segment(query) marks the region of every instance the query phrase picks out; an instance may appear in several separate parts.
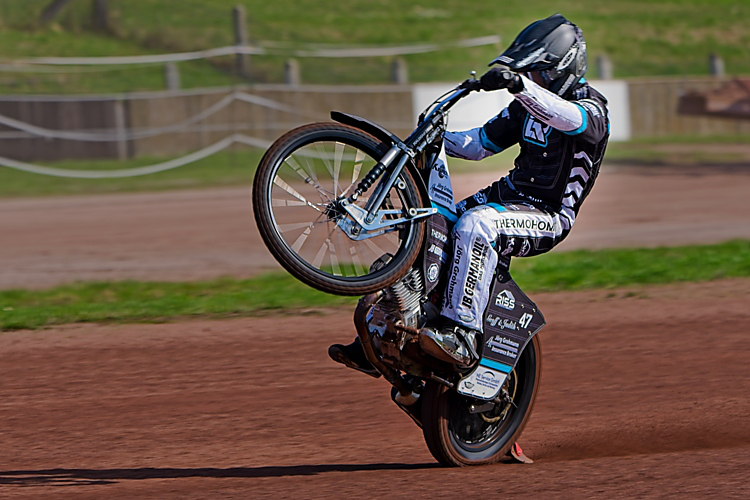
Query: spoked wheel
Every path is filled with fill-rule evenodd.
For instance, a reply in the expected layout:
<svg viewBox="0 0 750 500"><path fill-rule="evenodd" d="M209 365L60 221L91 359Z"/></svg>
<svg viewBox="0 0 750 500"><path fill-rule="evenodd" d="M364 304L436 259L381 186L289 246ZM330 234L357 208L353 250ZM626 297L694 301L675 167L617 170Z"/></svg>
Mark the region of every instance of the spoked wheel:
<svg viewBox="0 0 750 500"><path fill-rule="evenodd" d="M442 464L448 466L462 466L494 463L505 457L513 443L518 439L530 415L536 395L541 371L541 354L539 340L535 335L525 348L517 365L506 381L504 388L510 399L494 405L488 405L483 401L463 396L441 384L429 380L423 393L422 412L423 433L430 452ZM482 412L472 413L472 405L477 409Z"/></svg>
<svg viewBox="0 0 750 500"><path fill-rule="evenodd" d="M332 123L317 123L295 129L278 139L265 154L256 173L253 189L254 214L261 235L268 248L281 265L302 282L325 292L341 295L362 295L387 287L403 276L416 259L423 240L423 219L406 221L387 227L376 235L364 233L342 207L341 202L353 193L358 184L390 147L356 128ZM411 174L405 169L387 195L382 207L389 210L391 221L407 216L409 208L418 208L421 204L420 192ZM362 208L377 187L377 183L355 203Z"/></svg>

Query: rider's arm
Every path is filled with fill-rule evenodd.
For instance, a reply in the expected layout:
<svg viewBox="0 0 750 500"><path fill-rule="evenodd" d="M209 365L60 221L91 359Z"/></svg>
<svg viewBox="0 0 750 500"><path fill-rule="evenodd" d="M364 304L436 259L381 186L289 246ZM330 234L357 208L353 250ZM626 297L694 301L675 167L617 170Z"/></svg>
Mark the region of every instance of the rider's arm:
<svg viewBox="0 0 750 500"><path fill-rule="evenodd" d="M467 131L459 132L454 132L446 131L444 137L445 151L448 156L456 157L471 160L480 160L502 151L502 149L489 140L483 128L479 127Z"/></svg>
<svg viewBox="0 0 750 500"><path fill-rule="evenodd" d="M600 120L595 119L606 115L606 109L602 110L598 103L585 99L578 101L568 101L543 88L524 76L520 75L523 83L523 89L515 94L515 99L531 114L540 121L564 133L571 135L576 135L595 132ZM597 133L593 135L601 135Z"/></svg>

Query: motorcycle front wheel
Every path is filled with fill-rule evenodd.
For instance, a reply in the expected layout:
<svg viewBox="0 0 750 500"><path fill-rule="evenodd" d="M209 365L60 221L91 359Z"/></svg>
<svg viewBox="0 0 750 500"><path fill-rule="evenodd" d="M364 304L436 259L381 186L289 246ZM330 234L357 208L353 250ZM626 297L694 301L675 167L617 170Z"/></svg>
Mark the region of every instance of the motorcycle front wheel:
<svg viewBox="0 0 750 500"><path fill-rule="evenodd" d="M335 123L316 123L294 129L277 140L265 154L256 173L253 188L253 206L256 223L263 241L279 263L292 275L313 288L336 295L364 295L390 286L404 275L417 258L423 241L424 219L406 221L389 227L377 235L356 234L350 230L353 222L339 203L354 192L359 182L391 147L357 128ZM387 194L381 208L391 210L391 219L405 217L409 209L421 207L421 195L416 183L408 169L404 169L398 180ZM363 208L378 183L358 199L355 203Z"/></svg>
<svg viewBox="0 0 750 500"><path fill-rule="evenodd" d="M497 404L484 412L472 413L471 408L485 403L472 398L466 397L440 383L428 380L422 397L422 422L424 438L433 457L444 466L463 466L495 463L506 457L510 448L520 435L529 419L536 396L541 372L541 351L538 337L534 336L524 350L515 368L506 381L504 387L512 401Z"/></svg>

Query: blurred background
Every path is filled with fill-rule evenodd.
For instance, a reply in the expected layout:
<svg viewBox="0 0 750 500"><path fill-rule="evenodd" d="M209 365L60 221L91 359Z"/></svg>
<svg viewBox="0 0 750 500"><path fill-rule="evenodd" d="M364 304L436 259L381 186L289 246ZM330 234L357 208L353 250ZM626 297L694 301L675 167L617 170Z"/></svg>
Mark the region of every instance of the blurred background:
<svg viewBox="0 0 750 500"><path fill-rule="evenodd" d="M435 97L476 70L479 74L525 25L559 11L559 2L544 0L533 2L368 1L278 0L271 2L227 0L0 0L0 166L0 196L19 196L52 193L102 192L246 183L263 149L275 138L298 124L327 119L329 110L337 109L365 116L404 136L412 129L417 113ZM699 163L706 159L733 164L749 160L743 147L699 148L695 144L745 144L750 136L750 4L741 1L705 0L603 2L584 0L566 5L563 14L583 29L589 53L588 78L609 97L613 120L613 143L607 158L610 162ZM454 113L453 129L479 125L498 108L479 103ZM510 165L510 155L487 166ZM121 171L147 167L124 178ZM106 178L80 182L84 176ZM112 175L77 173L107 171Z"/></svg>

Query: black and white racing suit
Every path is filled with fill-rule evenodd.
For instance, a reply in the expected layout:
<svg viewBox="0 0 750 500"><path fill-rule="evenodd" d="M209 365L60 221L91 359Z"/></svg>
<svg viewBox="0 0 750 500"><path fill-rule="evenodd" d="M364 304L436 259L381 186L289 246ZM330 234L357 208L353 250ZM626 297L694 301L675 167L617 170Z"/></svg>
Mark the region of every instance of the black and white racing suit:
<svg viewBox="0 0 750 500"><path fill-rule="evenodd" d="M583 81L570 100L565 100L541 87L526 77L522 77L524 87L506 109L482 127L462 132L447 132L443 140L448 156L479 160L500 152L515 144L520 144L520 152L509 174L456 205L459 218L453 230L454 253L441 315L474 330L482 331L482 316L488 302L491 282L499 254L505 256L532 256L547 252L566 237L572 227L579 209L593 185L599 170L609 135L609 122L606 98Z"/></svg>

